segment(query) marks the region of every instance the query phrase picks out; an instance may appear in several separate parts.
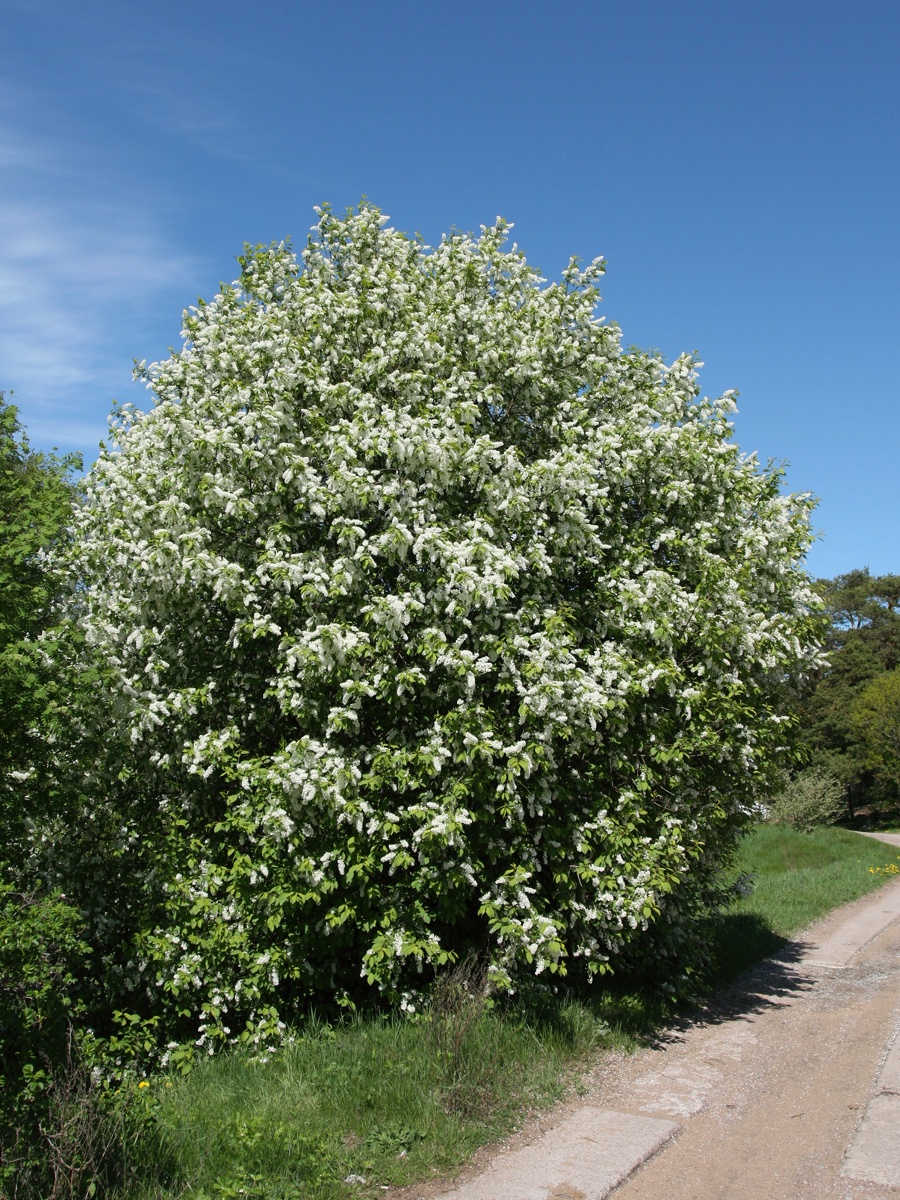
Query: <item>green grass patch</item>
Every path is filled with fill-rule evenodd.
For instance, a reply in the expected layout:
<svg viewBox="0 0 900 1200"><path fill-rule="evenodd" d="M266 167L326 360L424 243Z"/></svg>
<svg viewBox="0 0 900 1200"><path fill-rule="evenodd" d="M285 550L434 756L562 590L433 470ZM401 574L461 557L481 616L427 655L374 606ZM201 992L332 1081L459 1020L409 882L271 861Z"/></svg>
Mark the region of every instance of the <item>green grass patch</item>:
<svg viewBox="0 0 900 1200"><path fill-rule="evenodd" d="M799 833L788 827L767 825L756 828L742 841L736 866L739 871L753 874L754 891L738 903L740 911L759 914L776 933L787 936L796 932L834 908L867 894L900 871L900 848L835 827L820 828L808 834Z"/></svg>
<svg viewBox="0 0 900 1200"><path fill-rule="evenodd" d="M198 1065L189 1076L154 1077L141 1092L152 1097L157 1116L156 1137L143 1148L144 1177L158 1182L128 1191L128 1200L163 1200L188 1194L196 1200L334 1200L381 1195L382 1185L402 1185L454 1170L480 1146L503 1136L520 1121L523 1110L552 1104L585 1061L601 1048L633 1049L654 1034L667 1016L666 1003L616 982L588 999L546 989L494 1007L477 999L478 987L470 978L462 990L476 995L470 1003L460 991L436 1000L433 1015L417 1020L362 1015L337 1026L311 1018L298 1032L296 1043L263 1063L240 1051L222 1054ZM834 907L870 892L900 867L899 849L834 827L804 835L784 826L761 826L747 835L740 846L735 875L752 875L755 890L710 923L717 981L723 982L784 945L786 938Z"/></svg>
<svg viewBox="0 0 900 1200"><path fill-rule="evenodd" d="M759 825L742 839L735 866L735 875L748 875L753 889L731 909L713 920L717 980L725 982L764 957L777 952L789 937L833 909L871 892L900 871L900 848L836 827L822 827L810 833L800 833L785 825Z"/></svg>
<svg viewBox="0 0 900 1200"><path fill-rule="evenodd" d="M145 1146L144 1174L162 1181L127 1193L136 1200L191 1194L198 1200L218 1200L239 1196L270 1200L331 1200L380 1194L382 1185L407 1183L458 1167L480 1146L505 1134L521 1119L523 1108L547 1106L561 1095L573 1066L601 1045L631 1048L659 1024L660 1012L637 994L603 994L592 1005L559 998L548 991L503 1009L478 1004L457 1007L426 1020L361 1017L336 1026L310 1020L294 1044L263 1063L242 1052L224 1053L201 1063L186 1077L156 1077L143 1092L155 1095L156 1144Z"/></svg>

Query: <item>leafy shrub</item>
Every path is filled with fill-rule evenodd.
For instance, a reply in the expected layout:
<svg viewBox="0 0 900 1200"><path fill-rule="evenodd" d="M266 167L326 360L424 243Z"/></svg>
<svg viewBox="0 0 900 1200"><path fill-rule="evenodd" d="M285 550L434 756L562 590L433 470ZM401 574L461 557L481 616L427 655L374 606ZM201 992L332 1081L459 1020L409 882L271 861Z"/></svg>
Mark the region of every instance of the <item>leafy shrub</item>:
<svg viewBox="0 0 900 1200"><path fill-rule="evenodd" d="M844 787L836 777L820 769L810 768L787 780L784 787L772 800L770 806L770 819L778 823L786 824L802 832L808 832L820 826L834 824L845 810Z"/></svg>
<svg viewBox="0 0 900 1200"><path fill-rule="evenodd" d="M71 476L81 465L78 455L60 457L31 450L17 412L0 391L0 714L0 881L8 884L16 873L12 867L28 854L27 822L52 790L46 782L57 749L50 731L58 712L67 703L67 680L62 680L52 651L60 651L58 631L51 632L59 618L59 600L65 584L53 561L71 540L74 487ZM24 795L23 782L39 775L43 788L33 787L30 795Z"/></svg>
<svg viewBox="0 0 900 1200"><path fill-rule="evenodd" d="M730 439L733 398L700 399L690 356L671 363L621 347L618 328L595 319L600 261L545 287L498 223L475 239L453 234L432 250L394 230L368 205L340 221L325 210L300 263L284 245L246 251L240 282L185 316L185 349L145 373L158 398L152 412L121 411L114 445L91 470L80 515L79 600L87 636L115 672L113 693L126 710L111 733L128 752L107 801L121 835L122 877L137 878L146 898L127 970L137 994L150 993L168 1034L210 1050L224 1040L269 1045L301 998L359 992L361 977L390 997L418 990L434 970L473 951L486 959L495 985L526 971L602 975L656 931L658 945L690 947L689 929L753 804L757 776L784 752L786 724L779 707L786 685L814 659L815 599L799 562L809 540L810 497L781 495L778 472L741 457Z"/></svg>
<svg viewBox="0 0 900 1200"><path fill-rule="evenodd" d="M128 1085L113 1061L129 1040L100 1041L90 1029L93 955L83 937L83 917L60 896L23 895L5 887L0 893L0 1195L9 1200L79 1200L86 1195L102 1195L123 1177L129 1150L152 1123L152 1114L133 1085Z"/></svg>
<svg viewBox="0 0 900 1200"><path fill-rule="evenodd" d="M48 1149L42 1133L48 1122L54 1073L65 1069L70 1061L74 1023L83 1015L85 1007L81 989L90 950L82 939L80 915L60 898L40 899L11 892L7 887L0 894L0 1094L0 1169L8 1180L16 1172L22 1177L42 1168Z"/></svg>

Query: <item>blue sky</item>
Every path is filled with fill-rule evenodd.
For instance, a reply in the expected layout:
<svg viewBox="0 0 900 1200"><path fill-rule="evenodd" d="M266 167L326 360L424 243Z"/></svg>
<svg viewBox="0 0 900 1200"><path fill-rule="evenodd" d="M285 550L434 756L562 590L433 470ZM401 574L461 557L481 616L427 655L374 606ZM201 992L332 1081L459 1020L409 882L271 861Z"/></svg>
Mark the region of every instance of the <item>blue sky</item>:
<svg viewBox="0 0 900 1200"><path fill-rule="evenodd" d="M301 245L322 200L341 210L367 195L401 227L434 242L449 228L476 229L501 214L515 224L513 237L545 275L554 277L572 254L609 260L600 313L620 323L626 343L658 348L667 356L698 350L704 392L741 391L735 435L743 450L789 462L788 483L821 497L810 570L826 576L867 564L875 572L900 571L896 462L900 430L897 371L900 180L900 5L882 0L840 4L822 0L645 0L494 3L362 2L134 0L0 0L0 389L12 390L34 444L95 455L113 399L148 402L131 377L132 359L156 360L179 342L180 310L234 277L241 244L291 237Z"/></svg>

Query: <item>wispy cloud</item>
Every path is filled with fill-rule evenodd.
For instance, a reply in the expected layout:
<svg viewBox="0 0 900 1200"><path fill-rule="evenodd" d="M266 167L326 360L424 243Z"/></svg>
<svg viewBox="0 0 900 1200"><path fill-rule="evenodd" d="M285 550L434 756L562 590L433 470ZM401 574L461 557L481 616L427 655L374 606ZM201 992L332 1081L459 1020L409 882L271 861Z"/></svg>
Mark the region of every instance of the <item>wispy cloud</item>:
<svg viewBox="0 0 900 1200"><path fill-rule="evenodd" d="M52 146L32 144L0 130L0 163L12 185L0 199L0 389L14 388L30 433L36 442L80 447L90 456L103 435L111 399L130 391L131 356L146 353L161 310L173 318L202 271L199 262L178 247L157 214L137 197L120 195L100 203L84 197L85 189L76 168L61 165L64 156L54 154Z"/></svg>
<svg viewBox="0 0 900 1200"><path fill-rule="evenodd" d="M176 137L185 144L206 155L226 161L248 165L254 162L256 156L247 122L236 112L223 117L217 113L214 100L206 97L196 98L191 110L187 111L179 102L177 84L168 85L151 79L139 78L122 87L123 94L128 94L136 117L145 123Z"/></svg>

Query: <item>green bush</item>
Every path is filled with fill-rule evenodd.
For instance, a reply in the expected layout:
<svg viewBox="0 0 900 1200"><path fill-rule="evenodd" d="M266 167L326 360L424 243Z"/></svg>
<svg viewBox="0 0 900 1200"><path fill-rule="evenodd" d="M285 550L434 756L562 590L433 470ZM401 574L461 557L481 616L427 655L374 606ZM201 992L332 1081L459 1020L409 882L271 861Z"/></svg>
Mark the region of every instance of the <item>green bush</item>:
<svg viewBox="0 0 900 1200"><path fill-rule="evenodd" d="M15 893L6 887L0 894L0 1177L9 1191L12 1179L20 1189L28 1179L44 1179L50 1148L47 1140L56 1079L71 1068L76 1025L86 1014L82 988L90 977L89 948L83 940L80 915L60 897L39 898Z"/></svg>
<svg viewBox="0 0 900 1200"><path fill-rule="evenodd" d="M844 787L836 777L825 771L817 768L809 768L788 780L781 791L770 801L770 819L777 823L786 824L802 832L808 832L820 826L834 824L845 810Z"/></svg>
<svg viewBox="0 0 900 1200"><path fill-rule="evenodd" d="M31 450L17 412L0 391L0 714L0 883L28 887L20 877L22 864L30 858L29 826L38 809L44 810L56 789L50 779L67 748L67 739L54 737L54 726L71 698L70 679L63 679L64 633L60 627L60 597L65 590L63 552L71 539L75 490L71 475L82 465L77 454L60 458ZM65 622L65 633L73 632L72 622Z"/></svg>
<svg viewBox="0 0 900 1200"><path fill-rule="evenodd" d="M120 1056L126 1042L100 1041L90 1029L94 959L83 937L83 918L62 896L23 895L5 887L0 893L0 1195L9 1200L80 1200L87 1195L102 1195L123 1176L129 1148L146 1128L151 1114L134 1089L124 1085L122 1073L110 1074L116 1045Z"/></svg>

